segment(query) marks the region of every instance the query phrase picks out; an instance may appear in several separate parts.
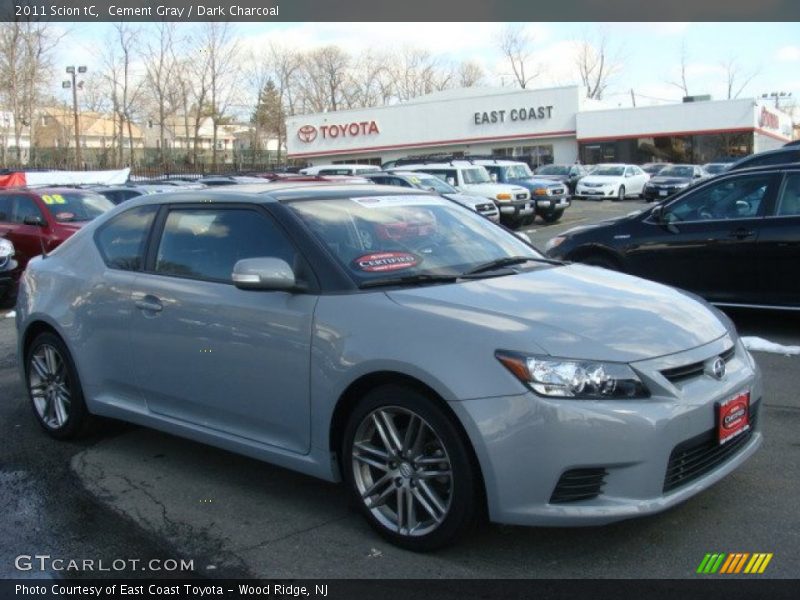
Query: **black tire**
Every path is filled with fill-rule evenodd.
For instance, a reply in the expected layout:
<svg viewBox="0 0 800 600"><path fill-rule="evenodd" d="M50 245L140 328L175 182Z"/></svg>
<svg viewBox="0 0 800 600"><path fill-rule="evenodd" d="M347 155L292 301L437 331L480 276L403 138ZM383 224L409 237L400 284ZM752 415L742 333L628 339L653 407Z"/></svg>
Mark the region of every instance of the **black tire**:
<svg viewBox="0 0 800 600"><path fill-rule="evenodd" d="M536 215L534 214L532 215L525 216L520 219L520 225L521 227L525 227L533 225L535 221Z"/></svg>
<svg viewBox="0 0 800 600"><path fill-rule="evenodd" d="M41 427L51 436L57 439L72 439L86 434L94 423L94 418L89 412L86 406L79 378L70 354L62 340L52 332L43 332L36 336L26 352L25 361L26 386L33 411ZM48 392L35 394L34 386L43 386L46 379L41 369L41 363L34 365L34 356L39 361L42 354L51 351L56 352L57 358L52 369L47 369L64 375L59 384L68 392L68 402L60 402L55 399L52 393L59 393L59 387L55 384L48 389L54 390L48 398ZM59 414L55 406L58 402L63 408L63 413ZM58 380L59 375L55 375L53 381ZM45 408L41 410L36 406Z"/></svg>
<svg viewBox="0 0 800 600"><path fill-rule="evenodd" d="M621 271L619 264L611 258L598 254L593 254L579 259L579 262L587 265L601 267L610 270L617 271Z"/></svg>
<svg viewBox="0 0 800 600"><path fill-rule="evenodd" d="M519 228L523 225L523 218L518 216L509 217L505 217L505 218L501 216L501 223L510 229L515 230Z"/></svg>
<svg viewBox="0 0 800 600"><path fill-rule="evenodd" d="M619 188L617 197L613 199L619 201L624 201L625 199L626 190L624 185L623 185Z"/></svg>
<svg viewBox="0 0 800 600"><path fill-rule="evenodd" d="M554 223L558 221L562 216L564 211L560 210L561 211L556 211L542 215L542 217L545 223Z"/></svg>
<svg viewBox="0 0 800 600"><path fill-rule="evenodd" d="M354 500L369 523L379 534L393 544L412 551L423 552L435 550L451 543L471 528L477 520L481 497L479 483L480 479L472 462L470 449L451 416L438 406L435 400L409 386L390 384L373 389L364 396L349 416L342 443L342 474ZM420 520L420 531L412 534L413 529L400 534L402 519L397 523L402 493L416 493L429 499L422 486L442 485L432 479L414 483L396 476L402 473L403 462L421 470L443 466L417 467L411 451L376 460L391 467L391 471L354 462L354 445L359 435L359 453L363 458L364 428L370 429L375 418L385 425L380 411L395 412L392 422L404 440L411 421L403 421L404 416L411 417L405 411L419 418L429 429L428 441L425 446L441 444L438 455L449 461L449 475L446 486L447 508L437 519L432 511L414 512L433 521L432 530L426 531L425 522ZM369 447L381 447L377 427L374 436L369 438ZM374 496L386 497L382 504L366 505ZM367 488L363 494L373 489L373 493L365 498L358 487ZM366 472L382 475L376 483L371 474L364 478ZM378 488L380 479L386 479L390 483ZM411 504L423 508L422 504L411 498ZM433 495L441 502L441 493Z"/></svg>

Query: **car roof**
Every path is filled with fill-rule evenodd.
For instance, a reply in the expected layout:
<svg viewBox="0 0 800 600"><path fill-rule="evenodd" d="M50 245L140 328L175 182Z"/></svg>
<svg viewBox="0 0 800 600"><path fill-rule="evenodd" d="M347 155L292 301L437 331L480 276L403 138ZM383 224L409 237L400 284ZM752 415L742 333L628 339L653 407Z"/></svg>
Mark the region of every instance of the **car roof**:
<svg viewBox="0 0 800 600"><path fill-rule="evenodd" d="M139 206L148 204L175 203L206 203L210 201L224 203L268 203L289 200L310 200L397 195L429 195L438 197L438 195L420 190L392 186L353 184L299 184L294 184L221 186L213 189L178 191L161 194L143 195L125 203L128 207Z"/></svg>
<svg viewBox="0 0 800 600"><path fill-rule="evenodd" d="M0 193L5 193L12 192L16 193L23 192L38 195L57 193L92 192L97 193L94 187L76 186L22 186L18 187L0 188Z"/></svg>

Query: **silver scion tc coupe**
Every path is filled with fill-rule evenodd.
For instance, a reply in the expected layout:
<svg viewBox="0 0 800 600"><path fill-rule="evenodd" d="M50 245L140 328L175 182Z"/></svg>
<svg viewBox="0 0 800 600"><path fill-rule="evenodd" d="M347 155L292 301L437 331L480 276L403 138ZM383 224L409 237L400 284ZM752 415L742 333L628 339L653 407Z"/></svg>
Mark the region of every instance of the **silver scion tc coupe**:
<svg viewBox="0 0 800 600"><path fill-rule="evenodd" d="M665 286L603 269L549 260L516 236L450 200L420 191L381 186L320 185L279 189L266 193L200 190L133 198L94 220L46 257L32 260L21 282L17 312L20 363L36 419L51 436L67 439L84 431L95 415L121 419L201 441L331 481L343 479L369 522L394 544L427 551L453 540L485 511L494 522L533 525L601 524L664 510L704 490L739 467L763 442L757 419L763 391L759 372L728 319L700 299Z"/></svg>

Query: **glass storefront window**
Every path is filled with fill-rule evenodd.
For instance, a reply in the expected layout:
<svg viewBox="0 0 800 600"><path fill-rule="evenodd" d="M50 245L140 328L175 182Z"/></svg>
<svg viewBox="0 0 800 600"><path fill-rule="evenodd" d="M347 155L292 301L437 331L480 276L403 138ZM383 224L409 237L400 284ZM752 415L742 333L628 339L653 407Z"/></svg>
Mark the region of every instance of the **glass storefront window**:
<svg viewBox="0 0 800 600"><path fill-rule="evenodd" d="M679 136L657 136L582 143L579 144L579 157L584 164L595 164L603 162L641 163L652 162L666 162L700 164L744 156L753 153L753 133L749 132L722 133Z"/></svg>

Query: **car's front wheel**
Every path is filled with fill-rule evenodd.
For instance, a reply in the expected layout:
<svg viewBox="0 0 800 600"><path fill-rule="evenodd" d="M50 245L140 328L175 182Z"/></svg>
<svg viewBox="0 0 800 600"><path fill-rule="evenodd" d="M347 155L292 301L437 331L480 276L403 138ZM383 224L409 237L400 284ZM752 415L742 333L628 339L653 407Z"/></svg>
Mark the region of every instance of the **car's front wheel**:
<svg viewBox="0 0 800 600"><path fill-rule="evenodd" d="M70 354L62 340L56 334L45 332L38 335L31 344L26 354L25 365L28 391L35 415L43 429L50 435L58 439L66 439L75 437L85 432L93 420L86 407L79 379Z"/></svg>
<svg viewBox="0 0 800 600"><path fill-rule="evenodd" d="M617 200L621 201L625 200L626 194L626 189L624 185L620 187L618 191Z"/></svg>
<svg viewBox="0 0 800 600"><path fill-rule="evenodd" d="M366 395L351 414L345 431L342 456L344 476L359 507L373 527L393 544L415 551L430 551L450 543L474 523L478 502L478 479L471 461L469 449L451 418L428 396L410 387L395 385L388 385L373 390Z"/></svg>
<svg viewBox="0 0 800 600"><path fill-rule="evenodd" d="M542 215L544 222L549 223L554 223L558 221L562 216L564 211L560 210L561 211L555 211Z"/></svg>

